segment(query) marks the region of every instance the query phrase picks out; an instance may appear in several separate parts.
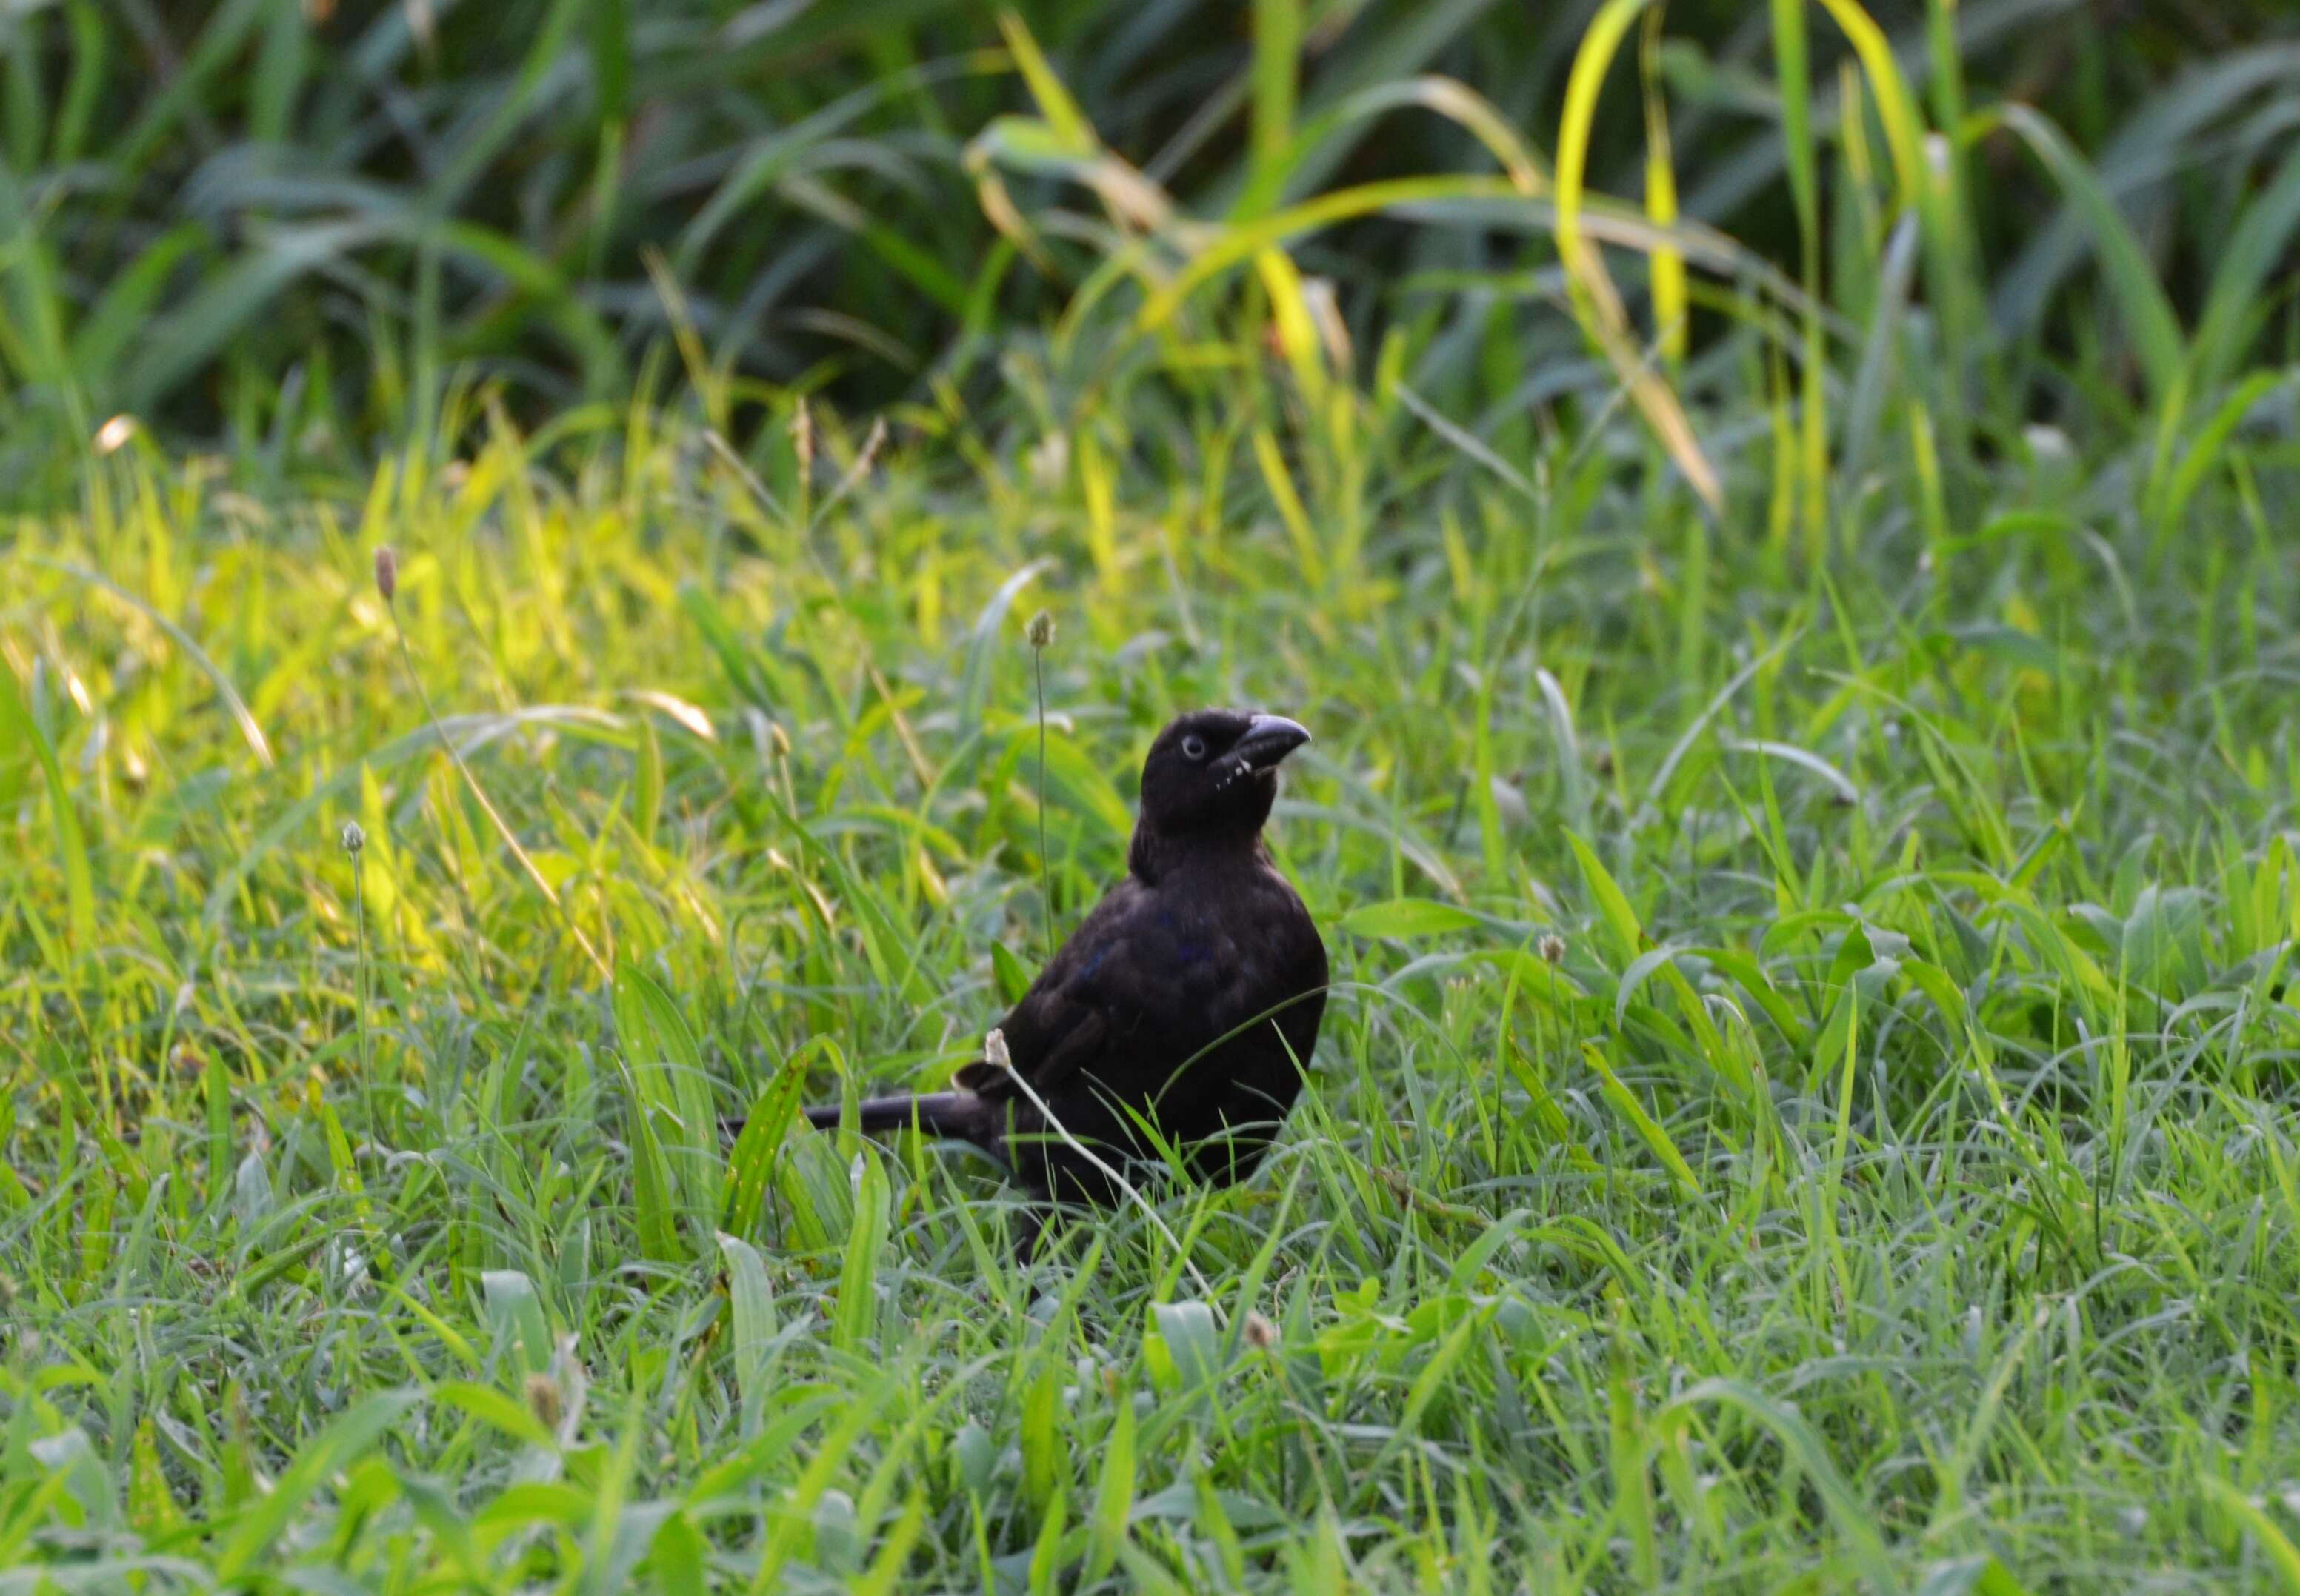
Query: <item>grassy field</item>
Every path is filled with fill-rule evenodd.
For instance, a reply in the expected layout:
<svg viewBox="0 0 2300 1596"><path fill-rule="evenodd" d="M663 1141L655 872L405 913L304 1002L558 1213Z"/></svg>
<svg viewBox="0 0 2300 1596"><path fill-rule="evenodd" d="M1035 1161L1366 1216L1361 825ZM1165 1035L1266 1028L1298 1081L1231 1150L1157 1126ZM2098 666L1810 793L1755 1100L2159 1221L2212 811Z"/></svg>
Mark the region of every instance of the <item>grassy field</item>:
<svg viewBox="0 0 2300 1596"><path fill-rule="evenodd" d="M1325 14L1265 0L1240 79L1242 187L1194 209L1094 129L1063 80L1093 75L1015 21L961 67L887 58L883 72L1005 85L1007 119L930 131L970 141L948 318L904 333L946 344L881 404L745 370L677 258L659 259L629 367L541 387L420 315L370 350L359 405L188 344L210 285L154 325L186 388L104 426L132 365L39 368L9 340L9 448L39 462L0 560L0 1591L1090 1590L2300 1592L2300 1008L2285 985L2300 927L2300 581L2289 43L2247 46L2192 72L2077 131L1962 79L1953 5L1888 41L1852 5L1778 6L1761 79L1646 32L1632 4L1585 8L1557 47L1551 121L1424 78L1324 95L1293 49ZM1337 980L1310 1092L1255 1179L1067 1226L1037 1266L1012 1257L1012 1194L965 1155L793 1126L793 1097L939 1083L1123 862L1134 768L1165 716L1208 702L1279 708L1312 727L1274 821L1274 847L1328 933ZM1760 96L1785 249L1676 220L1716 150L1687 128ZM1433 118L1457 164L1359 180L1319 158L1323 115ZM76 350L70 207L0 266L21 323ZM1337 237L1389 261L1385 315L1343 315L1364 284ZM1998 4L1962 17L1998 39L2032 12Z"/></svg>

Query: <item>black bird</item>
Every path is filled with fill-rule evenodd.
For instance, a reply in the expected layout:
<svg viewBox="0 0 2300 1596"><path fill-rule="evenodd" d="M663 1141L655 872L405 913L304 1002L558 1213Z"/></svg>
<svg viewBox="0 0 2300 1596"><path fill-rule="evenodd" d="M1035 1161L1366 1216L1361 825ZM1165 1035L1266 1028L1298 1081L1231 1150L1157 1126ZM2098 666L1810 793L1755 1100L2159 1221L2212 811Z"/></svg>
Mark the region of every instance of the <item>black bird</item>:
<svg viewBox="0 0 2300 1596"><path fill-rule="evenodd" d="M985 1060L962 1068L954 1091L872 1099L859 1105L858 1126L867 1133L910 1126L982 1147L1039 1197L1114 1202L1120 1194L1108 1176L1047 1123L1047 1115L1112 1170L1157 1160L1160 1142L1176 1146L1197 1179L1223 1184L1248 1174L1269 1146L1296 1096L1319 1033L1328 977L1327 952L1298 894L1274 866L1261 836L1276 793L1278 764L1311 737L1297 722L1278 716L1210 709L1179 717L1153 743L1143 769L1140 818L1131 838L1128 874L1087 917L999 1026L1012 1070ZM829 1105L806 1110L816 1127L835 1127L841 1110Z"/></svg>

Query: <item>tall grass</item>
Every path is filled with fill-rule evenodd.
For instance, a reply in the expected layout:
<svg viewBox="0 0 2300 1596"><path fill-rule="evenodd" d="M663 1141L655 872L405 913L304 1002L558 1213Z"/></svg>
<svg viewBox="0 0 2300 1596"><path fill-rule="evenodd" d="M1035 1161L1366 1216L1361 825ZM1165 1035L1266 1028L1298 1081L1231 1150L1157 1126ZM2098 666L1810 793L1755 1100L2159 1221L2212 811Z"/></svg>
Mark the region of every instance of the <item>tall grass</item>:
<svg viewBox="0 0 2300 1596"><path fill-rule="evenodd" d="M1038 7L979 29L958 8L317 12L227 4L131 97L109 11L20 14L2 126L15 145L5 438L32 470L0 561L0 1571L10 1588L1901 1590L2299 1590L2300 1141L2293 1128L2295 539L2288 283L2293 47L2229 8L2224 54L2160 74L2149 15L2107 37L2049 2L1881 9L1307 7L1262 0L1247 38L1188 8ZM1310 1093L1263 1174L1061 1228L1043 1265L1014 1260L1011 1193L960 1152L808 1132L799 1099L934 1082L974 1049L1040 946L1122 868L1132 768L1164 715L1210 700L1282 707L1315 728L1273 838L1332 943L1337 982ZM241 117L273 167L232 245L149 220L230 177ZM1044 604L1061 628L1041 656L1019 619Z"/></svg>
<svg viewBox="0 0 2300 1596"><path fill-rule="evenodd" d="M1462 400L1501 406L1554 349L1554 308L1528 288L1575 249L1554 249L1539 152L1565 153L1584 24L1645 8L1408 3L1108 5L1048 0L1006 13L949 0L809 6L515 0L498 5L241 0L194 11L72 0L21 9L1 26L0 380L12 493L36 505L68 487L71 447L121 410L217 441L256 482L363 475L377 442L433 436L475 372L531 426L584 400L618 404L683 313L712 373L713 422L746 447L779 395L826 389L857 411L953 388L972 403L1004 400L996 365L1013 329L1054 321L1130 236L1154 257L1317 202L1325 218L1299 265L1332 284L1338 319L1369 355L1393 328L1426 345L1442 321L1512 355L1450 362ZM2228 360L2289 331L2289 308L2216 292L2222 224L2287 140L2293 33L2273 0L1925 0L1771 9L1680 1L1646 59L1646 103L1616 81L1588 129L1593 187L1631 202L1653 170L1673 178L1670 214L1744 242L1728 276L1773 262L1806 288L1851 293L1878 275L1879 214L1838 192L1827 238L1819 209L1833 153L1889 170L1894 205L1925 218L1923 252L1951 384L1934 395L1952 422L1998 346L2047 353L2085 384L2139 361L2165 381L2165 328L2062 162L2022 170L2014 133L1988 130L1996 98L2018 100L2098 160L2097 186L2187 312L2214 303ZM1517 204L1465 192L1483 145L1504 162ZM1703 295L1668 317L1709 345L1725 304ZM2086 255L2108 260L2118 319L2097 315ZM1671 161L1654 169L1646 110L1667 103ZM1925 124L1956 135L1938 173L1919 147ZM1816 520L1821 439L1808 438L1805 519ZM1616 375L1634 370L1632 331L1611 326ZM1638 406L1666 406L1669 389L1639 378ZM1691 242L1661 251L1665 287ZM674 312L652 259L680 285ZM1997 387L1999 406L2044 402ZM1804 317L1805 345L1833 324Z"/></svg>

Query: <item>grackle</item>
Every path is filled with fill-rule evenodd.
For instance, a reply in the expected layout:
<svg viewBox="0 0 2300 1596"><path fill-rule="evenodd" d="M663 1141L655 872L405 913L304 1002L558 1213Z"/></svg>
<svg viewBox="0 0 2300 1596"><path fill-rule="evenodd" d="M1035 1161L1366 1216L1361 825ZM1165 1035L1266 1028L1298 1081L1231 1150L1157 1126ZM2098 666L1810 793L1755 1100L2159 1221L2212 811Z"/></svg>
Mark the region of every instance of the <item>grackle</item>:
<svg viewBox="0 0 2300 1596"><path fill-rule="evenodd" d="M1270 1145L1297 1093L1319 1031L1329 971L1324 944L1299 895L1274 866L1261 836L1275 795L1277 765L1310 738L1300 724L1279 716L1210 709L1179 717L1154 741L1143 769L1140 818L1131 838L1128 874L1082 922L998 1027L1012 1068L983 1060L961 1068L954 1091L872 1099L859 1105L858 1127L867 1133L915 1126L925 1134L970 1142L1004 1163L1038 1198L1112 1202L1120 1194L1106 1171L1154 1160L1161 1143L1176 1146L1196 1178L1222 1184L1247 1174ZM824 1106L806 1110L814 1126L835 1127L841 1110Z"/></svg>

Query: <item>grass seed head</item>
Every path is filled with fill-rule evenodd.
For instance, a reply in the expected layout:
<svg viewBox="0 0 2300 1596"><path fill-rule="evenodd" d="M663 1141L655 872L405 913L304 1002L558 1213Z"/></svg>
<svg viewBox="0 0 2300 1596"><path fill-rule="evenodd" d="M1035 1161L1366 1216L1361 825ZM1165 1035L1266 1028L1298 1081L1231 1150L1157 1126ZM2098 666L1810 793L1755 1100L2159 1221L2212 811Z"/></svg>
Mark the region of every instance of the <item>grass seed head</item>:
<svg viewBox="0 0 2300 1596"><path fill-rule="evenodd" d="M556 1434L563 1413L563 1404L560 1386L548 1374L532 1373L525 1379L524 1392L529 1410L546 1429Z"/></svg>
<svg viewBox="0 0 2300 1596"><path fill-rule="evenodd" d="M802 480L811 472L815 453L814 438L811 411L805 401L802 398L793 413L789 424L789 435Z"/></svg>

